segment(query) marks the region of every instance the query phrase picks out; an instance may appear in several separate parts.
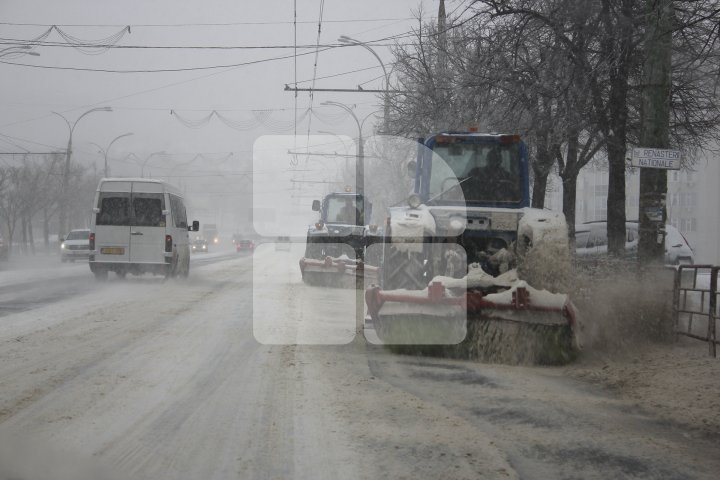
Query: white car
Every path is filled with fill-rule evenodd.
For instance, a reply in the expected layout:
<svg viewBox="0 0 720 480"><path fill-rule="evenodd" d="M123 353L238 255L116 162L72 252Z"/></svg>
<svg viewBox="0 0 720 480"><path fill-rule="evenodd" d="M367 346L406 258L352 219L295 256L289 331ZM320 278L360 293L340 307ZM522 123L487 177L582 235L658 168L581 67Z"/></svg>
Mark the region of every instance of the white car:
<svg viewBox="0 0 720 480"><path fill-rule="evenodd" d="M607 222L589 222L575 225L576 251L577 257L594 258L607 255ZM665 263L673 265L694 263L694 253L683 235L672 225L666 225L665 248ZM639 236L638 231L638 222L626 222L626 241L625 248L628 258L637 258Z"/></svg>
<svg viewBox="0 0 720 480"><path fill-rule="evenodd" d="M91 233L89 229L76 229L70 231L61 244L60 249L62 262L73 262L77 259L82 259L87 260L90 254L89 239Z"/></svg>

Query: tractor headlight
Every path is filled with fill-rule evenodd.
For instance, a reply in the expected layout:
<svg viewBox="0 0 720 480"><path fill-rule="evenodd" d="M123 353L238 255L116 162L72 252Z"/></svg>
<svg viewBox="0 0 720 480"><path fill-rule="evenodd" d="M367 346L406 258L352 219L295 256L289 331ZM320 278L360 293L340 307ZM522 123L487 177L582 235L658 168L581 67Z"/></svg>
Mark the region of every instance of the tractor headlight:
<svg viewBox="0 0 720 480"><path fill-rule="evenodd" d="M420 199L419 195L413 193L408 197L407 202L410 207L414 209L418 208L422 203L421 199Z"/></svg>

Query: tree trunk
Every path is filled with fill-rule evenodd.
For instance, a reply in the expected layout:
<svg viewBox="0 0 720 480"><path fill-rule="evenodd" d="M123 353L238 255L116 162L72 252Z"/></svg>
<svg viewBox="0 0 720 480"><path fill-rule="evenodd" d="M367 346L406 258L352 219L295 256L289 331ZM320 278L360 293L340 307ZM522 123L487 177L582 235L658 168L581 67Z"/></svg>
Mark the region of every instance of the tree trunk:
<svg viewBox="0 0 720 480"><path fill-rule="evenodd" d="M624 254L626 234L626 218L625 205L626 201L625 188L625 154L626 148L624 139L621 141L614 138L608 142L607 151L608 155L609 169L607 211L608 253L611 255L620 256Z"/></svg>
<svg viewBox="0 0 720 480"><path fill-rule="evenodd" d="M32 217L31 215L28 219L27 225L28 233L28 238L30 247L30 251L34 256L36 253L34 239L33 230Z"/></svg>
<svg viewBox="0 0 720 480"><path fill-rule="evenodd" d="M574 242L575 236L576 211L577 179L580 170L575 166L578 165L579 145L579 133L575 130L570 129L567 150L567 155L564 163L565 167L560 174L562 181L563 190L562 197L563 203L562 207L568 227L568 236L571 246Z"/></svg>
<svg viewBox="0 0 720 480"><path fill-rule="evenodd" d="M645 48L646 56L643 74L640 145L644 147L669 148L671 80L671 53L672 49L671 36L673 8L670 0L655 1L647 1L648 15L648 28ZM664 242L667 217L666 199L667 189L667 170L640 168L639 242L638 249L638 258L641 264L664 263ZM714 344L710 350L714 355Z"/></svg>
<svg viewBox="0 0 720 480"><path fill-rule="evenodd" d="M27 219L25 215L21 215L21 249L22 253L26 254L28 245L27 244Z"/></svg>
<svg viewBox="0 0 720 480"><path fill-rule="evenodd" d="M43 211L43 235L44 247L46 251L50 251L50 244L49 240L50 232L50 216L46 207Z"/></svg>
<svg viewBox="0 0 720 480"><path fill-rule="evenodd" d="M531 207L540 209L544 208L545 198L547 187L547 181L552 163L552 157L549 152L544 148L538 148L536 161L532 165L534 177L533 182L533 189L531 203Z"/></svg>
<svg viewBox="0 0 720 480"><path fill-rule="evenodd" d="M6 223L8 235L7 244L8 242L8 253L12 252L14 235L16 226L16 220L9 215L6 219Z"/></svg>

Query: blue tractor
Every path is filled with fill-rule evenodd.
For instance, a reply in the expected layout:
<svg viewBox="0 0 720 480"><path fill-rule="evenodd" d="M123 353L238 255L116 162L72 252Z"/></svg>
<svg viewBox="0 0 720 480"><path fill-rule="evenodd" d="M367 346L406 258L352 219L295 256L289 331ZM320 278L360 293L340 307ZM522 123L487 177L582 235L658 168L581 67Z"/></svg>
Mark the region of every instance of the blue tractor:
<svg viewBox="0 0 720 480"><path fill-rule="evenodd" d="M380 235L381 231L374 225L368 225L367 221L371 218L372 204L361 193L346 192L329 193L321 200L313 200L312 209L320 214L318 221L308 227L305 254L299 263L303 280L306 284L328 286L343 286L354 287L356 277L363 279L365 275L376 274L377 268L366 264L366 247L382 238Z"/></svg>
<svg viewBox="0 0 720 480"><path fill-rule="evenodd" d="M380 340L387 344L422 345L445 345L445 349L464 357L469 355L515 363L560 363L572 357L578 346L574 335L575 315L567 296L557 292L563 290L562 279L569 265L567 227L562 213L530 208L528 149L519 136L468 132L444 132L419 142L417 159L407 167L414 180L414 192L410 194L405 205L390 208L382 245L381 264L378 283L365 291L368 312ZM519 335L536 345L508 353L508 344L516 341ZM497 334L496 327L507 321L514 326Z"/></svg>

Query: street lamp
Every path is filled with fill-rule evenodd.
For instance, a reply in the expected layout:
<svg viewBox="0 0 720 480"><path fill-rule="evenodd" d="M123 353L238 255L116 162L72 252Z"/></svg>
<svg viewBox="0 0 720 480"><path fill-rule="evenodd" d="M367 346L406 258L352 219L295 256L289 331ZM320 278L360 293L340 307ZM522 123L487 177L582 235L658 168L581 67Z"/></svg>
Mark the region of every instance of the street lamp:
<svg viewBox="0 0 720 480"><path fill-rule="evenodd" d="M108 154L111 147L115 142L121 138L133 135L134 134L131 132L123 134L116 137L112 140L106 149L104 149L95 143L91 143L100 149L100 153L104 153L104 175L107 179L108 175Z"/></svg>
<svg viewBox="0 0 720 480"><path fill-rule="evenodd" d="M163 155L167 153L164 151L157 151L159 152L154 152L152 153L147 157L145 159L142 163L141 168L141 178L144 178L144 169L147 164L152 157L156 155Z"/></svg>
<svg viewBox="0 0 720 480"><path fill-rule="evenodd" d="M362 121L358 119L353 110L343 103L332 101L326 101L321 103L321 105L330 105L339 107L348 112L352 116L356 123L358 128L358 136L356 172L356 189L358 193L362 193L364 189L364 149L362 131L365 121L371 116L376 114L378 112L373 112L367 115Z"/></svg>
<svg viewBox="0 0 720 480"><path fill-rule="evenodd" d="M339 43L361 46L370 52L379 62L383 70L385 78L385 91L383 100L384 106L383 131L387 130L388 115L389 110L388 93L390 86L390 76L386 68L384 63L378 54L369 46L365 43L347 36L343 35L338 38Z"/></svg>
<svg viewBox="0 0 720 480"><path fill-rule="evenodd" d="M63 119L67 125L69 130L69 138L67 146L65 166L63 172L61 194L58 217L59 223L59 235L63 236L66 230L67 204L70 164L72 152L72 136L77 123L84 117L92 113L101 111L108 112L112 111L112 107L99 107L88 110L81 115L71 124L62 114L56 112L51 112Z"/></svg>

